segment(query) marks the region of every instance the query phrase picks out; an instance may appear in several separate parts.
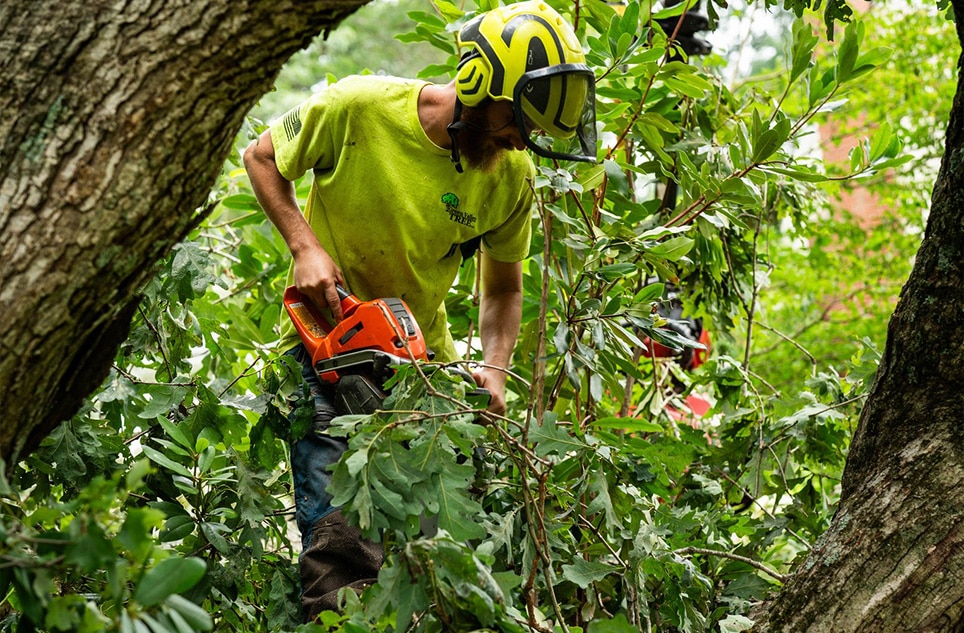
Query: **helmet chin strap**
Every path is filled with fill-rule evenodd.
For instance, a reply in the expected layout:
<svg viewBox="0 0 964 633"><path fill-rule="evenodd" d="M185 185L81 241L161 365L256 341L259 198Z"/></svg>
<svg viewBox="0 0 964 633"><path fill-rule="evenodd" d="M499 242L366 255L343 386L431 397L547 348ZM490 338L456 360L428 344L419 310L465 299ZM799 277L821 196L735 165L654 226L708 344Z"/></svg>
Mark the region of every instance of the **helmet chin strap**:
<svg viewBox="0 0 964 633"><path fill-rule="evenodd" d="M451 140L452 149L451 150L451 159L458 173L463 173L463 168L461 161L458 136L460 130L466 127L465 123L461 121L461 114L463 105L457 96L454 111L453 122L446 127Z"/></svg>

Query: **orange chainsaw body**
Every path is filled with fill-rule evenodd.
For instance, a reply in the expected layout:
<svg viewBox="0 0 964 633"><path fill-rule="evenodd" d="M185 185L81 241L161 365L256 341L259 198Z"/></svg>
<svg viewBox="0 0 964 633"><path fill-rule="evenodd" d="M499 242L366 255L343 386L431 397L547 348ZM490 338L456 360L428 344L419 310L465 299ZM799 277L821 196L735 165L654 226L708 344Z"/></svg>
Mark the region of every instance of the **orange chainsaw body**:
<svg viewBox="0 0 964 633"><path fill-rule="evenodd" d="M360 373L370 370L372 365L398 364L420 360L430 360L421 330L407 305L401 299L389 298L362 301L339 287L343 319L333 326L309 298L292 286L286 289L283 300L285 308L312 359L312 364L321 381L333 385L345 374Z"/></svg>

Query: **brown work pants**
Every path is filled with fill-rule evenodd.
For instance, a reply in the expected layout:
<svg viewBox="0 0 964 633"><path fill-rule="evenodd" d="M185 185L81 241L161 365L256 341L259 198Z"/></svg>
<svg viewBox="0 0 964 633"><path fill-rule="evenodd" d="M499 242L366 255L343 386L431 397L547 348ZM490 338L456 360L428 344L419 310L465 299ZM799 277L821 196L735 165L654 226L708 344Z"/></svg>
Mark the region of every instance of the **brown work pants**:
<svg viewBox="0 0 964 633"><path fill-rule="evenodd" d="M323 610L338 611L337 595L340 588L346 586L359 591L376 582L378 573L384 558L383 544L362 538L359 528L348 523L340 510L335 510L316 522L312 530L310 547L303 551L299 560L302 585L302 607L304 620L309 623Z"/></svg>

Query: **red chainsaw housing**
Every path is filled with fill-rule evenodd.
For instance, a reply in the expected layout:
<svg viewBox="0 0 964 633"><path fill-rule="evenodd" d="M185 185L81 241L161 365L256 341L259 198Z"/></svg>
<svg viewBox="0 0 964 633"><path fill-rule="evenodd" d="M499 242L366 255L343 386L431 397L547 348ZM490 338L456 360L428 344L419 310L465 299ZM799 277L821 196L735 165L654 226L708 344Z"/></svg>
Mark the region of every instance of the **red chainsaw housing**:
<svg viewBox="0 0 964 633"><path fill-rule="evenodd" d="M309 354L320 380L333 385L346 373L360 373L377 361L384 362L386 355L390 364L398 364L419 360L429 360L424 338L418 325L408 306L401 299L388 298L363 301L339 288L343 319L335 325L331 324L312 301L292 286L286 289L283 300L285 308Z"/></svg>

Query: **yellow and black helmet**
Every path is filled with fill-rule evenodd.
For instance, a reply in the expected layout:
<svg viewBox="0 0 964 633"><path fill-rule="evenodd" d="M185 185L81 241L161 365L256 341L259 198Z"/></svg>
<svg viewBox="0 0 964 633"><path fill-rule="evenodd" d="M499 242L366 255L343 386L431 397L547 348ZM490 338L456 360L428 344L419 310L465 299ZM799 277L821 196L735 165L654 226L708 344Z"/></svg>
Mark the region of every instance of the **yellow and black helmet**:
<svg viewBox="0 0 964 633"><path fill-rule="evenodd" d="M487 99L512 101L516 124L528 147L540 156L563 159L592 161L596 159L595 108L594 77L573 29L559 13L540 0L532 0L497 8L477 16L462 27L457 36L459 47L467 49L460 62L455 80L458 99L466 106L477 106Z"/></svg>

